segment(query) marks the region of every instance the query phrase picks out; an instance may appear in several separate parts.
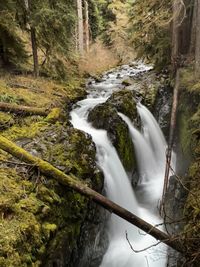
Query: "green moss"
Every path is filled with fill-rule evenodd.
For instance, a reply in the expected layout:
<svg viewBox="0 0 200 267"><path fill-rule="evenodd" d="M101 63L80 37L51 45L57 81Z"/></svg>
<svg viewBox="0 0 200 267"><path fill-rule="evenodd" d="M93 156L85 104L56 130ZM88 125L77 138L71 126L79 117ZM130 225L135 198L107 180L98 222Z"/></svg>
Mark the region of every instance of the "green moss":
<svg viewBox="0 0 200 267"><path fill-rule="evenodd" d="M48 115L46 119L44 119L48 122L53 123L59 120L60 119L62 114L61 113L61 109L59 108L53 108L49 114Z"/></svg>
<svg viewBox="0 0 200 267"><path fill-rule="evenodd" d="M18 140L24 138L32 138L36 136L38 134L45 130L45 128L48 124L45 121L41 120L41 121L33 123L25 122L25 124L19 125L14 125L10 128L7 130L3 132L3 135L11 140Z"/></svg>
<svg viewBox="0 0 200 267"><path fill-rule="evenodd" d="M15 171L11 169L0 169L1 180L0 193L1 198L0 203L1 203L0 210L1 214L0 219L1 226L2 225L0 233L0 248L1 246L0 257L1 257L0 262L3 264L0 266L28 266L26 265L32 258L32 254L35 247L40 246L41 242L41 228L39 223L37 219L32 212L32 210L36 210L36 208L38 201L34 196L29 193L34 189L31 182L25 181L19 177ZM25 203L29 203L29 207L25 205ZM31 206L34 204L34 207Z"/></svg>
<svg viewBox="0 0 200 267"><path fill-rule="evenodd" d="M134 165L135 167L136 165L136 163L134 155L135 155L134 150L133 144L131 139L129 135L129 131L125 128L123 124L119 124L116 126L116 130L117 138L118 142L116 144L116 148L118 152L124 166L127 170L132 170Z"/></svg>
<svg viewBox="0 0 200 267"><path fill-rule="evenodd" d="M184 235L185 241L189 248L192 252L193 253L199 248L200 244L200 205L199 207L200 199L200 183L199 185L200 175L199 171L200 167L200 158L198 158L191 166L189 171L189 175L188 179L190 180L190 189L185 206L184 215L186 216L187 220L184 231ZM199 148L200 146L200 141L198 144ZM197 257L197 263L198 261L199 257L198 259Z"/></svg>
<svg viewBox="0 0 200 267"><path fill-rule="evenodd" d="M191 139L192 133L191 129L189 125L190 119L187 113L183 112L179 114L178 121L179 129L182 129L178 132L180 133L179 135L181 147L183 154L188 155L191 153L190 146Z"/></svg>
<svg viewBox="0 0 200 267"><path fill-rule="evenodd" d="M47 261L47 257L51 257L48 252L54 253L60 246L64 239L63 254L66 254L65 250L68 249L70 255L80 233L80 229L87 212L88 206L88 199L68 189L57 181L43 176L34 167L27 165L13 164L6 162L8 160L12 162L16 161L12 156L0 149L0 159L5 167L0 169L0 226L0 266L11 267L25 267L30 266L37 267L42 266ZM12 116L8 114L0 113L0 122L5 120L9 122L9 129L3 129L2 136L6 137L17 142L33 154L50 162L55 166L67 173L74 174L80 179L87 179L87 184L94 185L97 175L93 172L96 170L95 159L95 149L90 137L79 131L66 126L64 122L67 118L63 117L62 108L54 108L46 119L39 116L33 116L23 117L15 116L12 122ZM44 79L33 79L29 77L16 76L7 78L4 81L0 78L0 95L4 97L3 101L14 102L31 106L48 108L51 107L70 107L72 103L84 97L86 93L85 89L81 87L82 79L77 79L71 78L69 83L57 83ZM42 165L45 170L49 171L49 165L47 162ZM20 153L24 150L14 148L15 153ZM98 179L102 185L102 178L99 174ZM41 163L40 159L35 165ZM10 145L9 140L5 144ZM62 173L58 171L59 176Z"/></svg>
<svg viewBox="0 0 200 267"><path fill-rule="evenodd" d="M152 109L152 106L153 108L156 100L156 98L157 94L159 86L160 85L154 84L152 84L148 86L145 90L145 100L144 98L145 105L151 109Z"/></svg>
<svg viewBox="0 0 200 267"><path fill-rule="evenodd" d="M90 112L88 117L89 121L93 123L94 127L107 130L109 138L117 150L120 158L126 170L131 171L135 166L135 157L133 145L131 137L129 135L129 131L127 126L124 121L120 118L117 112L116 108L114 108L112 104L108 101L107 103L104 103L97 106Z"/></svg>
<svg viewBox="0 0 200 267"><path fill-rule="evenodd" d="M0 130L2 130L11 126L14 124L14 120L12 115L8 114L9 113L0 112Z"/></svg>
<svg viewBox="0 0 200 267"><path fill-rule="evenodd" d="M30 176L27 168L27 173L22 177L15 171L9 168L0 173L0 177L4 177L0 186L0 190L1 216L4 225L7 221L7 226L9 241L5 240L5 232L0 230L0 238L2 237L4 247L4 251L0 254L2 267L5 265L14 267L30 265L33 266L40 266L44 255L47 255L47 247L52 247L52 254L57 248L52 244L60 244L64 239L66 246L72 250L79 234L81 225L86 215L88 203L88 199L68 189L49 177L45 178L39 174L31 171ZM97 177L94 173L95 149L90 137L79 131L71 128L67 128L59 123L53 124L49 124L41 122L33 123L30 125L39 123L42 127L34 136L33 144L28 146L31 150L32 146L43 158L48 160L57 166L63 168L81 178L87 179L88 183L92 184L90 178ZM1 147L4 143L9 147L17 154L24 152L21 148L17 148L10 142L1 136ZM42 165L42 169L49 172L49 164L37 159L34 165ZM17 167L17 170L24 172L24 167ZM29 160L34 158L27 153L26 154ZM55 170L59 178L62 172ZM27 123L29 123L30 118L27 118ZM15 138L19 139L20 133ZM67 236L60 235L61 232ZM9 261L7 256L9 254ZM30 181L25 179L31 179Z"/></svg>
<svg viewBox="0 0 200 267"><path fill-rule="evenodd" d="M200 92L200 80L195 78L195 72L193 66L188 66L187 68L183 68L181 71L181 87L182 87L186 90L191 93L194 93L199 94Z"/></svg>
<svg viewBox="0 0 200 267"><path fill-rule="evenodd" d="M117 111L122 113L129 117L132 121L136 119L137 118L137 114L136 103L133 94L130 90L120 90L115 92L114 92L110 98L108 99L107 103L109 103L117 109Z"/></svg>
<svg viewBox="0 0 200 267"><path fill-rule="evenodd" d="M58 238L57 233L59 229L67 228L80 229L81 222L85 216L88 200L84 197L76 193L68 192L64 186L60 186L57 182L49 183L46 186L42 184L35 186L32 182L25 180L18 175L14 169L1 169L0 172L1 179L0 183L0 222L1 226L0 235L0 260L1 266L10 266L14 267L31 265L32 266L41 266L40 257L46 253L46 247L49 241ZM70 235L66 237L71 247L74 242L79 231L75 230L71 241ZM62 240L62 235L58 237Z"/></svg>
<svg viewBox="0 0 200 267"><path fill-rule="evenodd" d="M54 234L54 233L57 229L57 225L55 224L51 224L46 222L46 223L43 224L42 227L43 232L46 238L50 238L51 235Z"/></svg>
<svg viewBox="0 0 200 267"><path fill-rule="evenodd" d="M185 204L184 209L184 213L186 220L185 228L182 234L183 239L185 244L189 250L188 253L195 253L198 249L200 245L200 205L199 207L200 199L200 186L199 182L200 178L200 171L199 173L200 165L200 110L199 101L200 97L199 90L199 82L195 80L191 67L186 69L182 70L182 90L180 95L179 106L178 120L179 132L179 136L182 149L185 157L190 160L190 164L188 173L186 177L184 177L184 181L187 181L188 195ZM197 257L194 264L197 262L197 267L199 262L199 257Z"/></svg>

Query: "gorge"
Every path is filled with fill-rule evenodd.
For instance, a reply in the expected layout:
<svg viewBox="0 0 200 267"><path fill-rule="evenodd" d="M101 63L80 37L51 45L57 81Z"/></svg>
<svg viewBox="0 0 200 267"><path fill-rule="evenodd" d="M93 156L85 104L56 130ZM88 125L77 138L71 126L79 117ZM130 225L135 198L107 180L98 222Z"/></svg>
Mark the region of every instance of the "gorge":
<svg viewBox="0 0 200 267"><path fill-rule="evenodd" d="M133 189L131 184L131 180L123 166L115 149L108 138L106 130L100 129L95 129L87 120L88 114L92 108L107 101L114 89L122 87L122 82L131 71L133 76L147 71L152 68L140 63L135 64L135 69L127 66L121 68L120 72L114 70L109 74L107 79L103 78L103 82L94 83L88 89L88 98L77 103L78 106L71 113L71 121L74 127L90 134L97 148L97 163L104 174L105 180L105 191L108 198L137 215L141 218L153 225L161 224L161 229L164 230L164 226L162 226L162 220L159 215L159 203L161 199L164 179L166 142L164 137L156 121L150 111L141 104L137 103L137 108L141 121L141 133L134 127L130 119L122 114L118 114L128 125L131 137L133 141L135 150L139 179L137 186ZM103 267L113 267L148 266L165 266L167 258L166 246L160 244L154 247L157 241L150 236L142 233L135 227L115 215L111 215L109 219L108 228L109 243L107 251L100 266ZM126 237L126 233L135 250L142 250L149 246L149 249L136 253L132 251ZM89 91L92 86L92 92ZM106 73L103 77L107 77ZM101 120L101 117L97 119Z"/></svg>

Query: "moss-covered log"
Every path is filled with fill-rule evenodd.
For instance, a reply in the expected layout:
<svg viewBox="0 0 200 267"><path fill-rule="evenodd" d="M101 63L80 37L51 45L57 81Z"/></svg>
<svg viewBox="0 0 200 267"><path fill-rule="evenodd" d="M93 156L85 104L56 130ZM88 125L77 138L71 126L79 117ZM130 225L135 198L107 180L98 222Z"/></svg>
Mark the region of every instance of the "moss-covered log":
<svg viewBox="0 0 200 267"><path fill-rule="evenodd" d="M16 114L28 115L32 115L47 116L49 112L49 111L43 108L31 107L19 105L13 104L8 103L0 102L0 111L8 112Z"/></svg>
<svg viewBox="0 0 200 267"><path fill-rule="evenodd" d="M45 176L49 176L55 179L62 184L67 186L84 195L88 197L92 200L111 212L115 213L115 214L141 229L142 230L151 235L155 238L161 241L167 245L180 252L184 252L183 246L181 244L178 240L164 233L155 227L141 219L127 210L121 207L100 194L90 188L76 179L75 177L67 175L62 172L53 166L49 163L43 160L32 155L26 151L4 137L0 135L0 149L1 149L11 154L15 157L34 166L40 170Z"/></svg>

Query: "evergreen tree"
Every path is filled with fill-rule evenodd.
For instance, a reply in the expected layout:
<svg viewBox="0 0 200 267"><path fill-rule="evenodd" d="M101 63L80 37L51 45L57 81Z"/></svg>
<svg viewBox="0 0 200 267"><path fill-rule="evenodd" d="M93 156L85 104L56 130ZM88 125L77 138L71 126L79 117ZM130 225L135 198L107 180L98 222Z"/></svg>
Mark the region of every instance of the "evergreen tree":
<svg viewBox="0 0 200 267"><path fill-rule="evenodd" d="M152 1L146 0L141 1L137 0L131 4L130 17L130 38L135 47L138 52L138 57L148 57L155 62L156 65L162 67L169 64L171 59L171 44L170 27L170 23L172 16L172 10L171 1L163 0L165 1L153 0Z"/></svg>
<svg viewBox="0 0 200 267"><path fill-rule="evenodd" d="M19 26L16 21L15 19L16 11L17 6L15 1L8 0L4 0L6 1L0 2L0 60L4 66L5 65L9 66L12 65L18 65L21 63L25 62L27 58L27 56L24 45L19 33Z"/></svg>

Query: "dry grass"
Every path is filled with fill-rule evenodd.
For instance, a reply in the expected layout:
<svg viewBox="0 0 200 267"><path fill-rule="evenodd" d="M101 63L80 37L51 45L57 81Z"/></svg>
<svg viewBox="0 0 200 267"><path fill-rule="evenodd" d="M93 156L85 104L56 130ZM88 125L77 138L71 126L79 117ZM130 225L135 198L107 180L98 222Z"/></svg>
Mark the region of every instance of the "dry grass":
<svg viewBox="0 0 200 267"><path fill-rule="evenodd" d="M100 73L104 72L104 71L114 67L118 64L119 60L117 56L110 50L103 45L100 41L98 41L90 47L90 51L79 61L79 69L81 74L86 73L92 75L100 74Z"/></svg>

